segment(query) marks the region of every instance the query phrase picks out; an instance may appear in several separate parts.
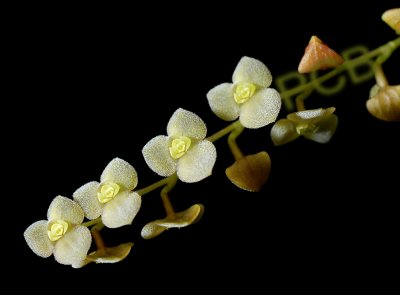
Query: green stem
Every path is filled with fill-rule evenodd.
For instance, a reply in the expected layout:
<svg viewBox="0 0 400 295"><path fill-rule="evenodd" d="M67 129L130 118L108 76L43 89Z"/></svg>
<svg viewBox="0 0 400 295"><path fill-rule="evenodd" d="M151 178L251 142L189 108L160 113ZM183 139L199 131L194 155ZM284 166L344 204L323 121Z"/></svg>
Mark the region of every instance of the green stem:
<svg viewBox="0 0 400 295"><path fill-rule="evenodd" d="M232 130L228 137L228 144L233 155L236 161L244 157L243 153L241 151L236 142L236 138L244 131L244 126L240 124L240 121L239 123L233 131Z"/></svg>
<svg viewBox="0 0 400 295"><path fill-rule="evenodd" d="M97 223L101 222L101 217L98 218L93 220L91 220L81 224L82 225L88 227L93 226L91 225L99 224Z"/></svg>
<svg viewBox="0 0 400 295"><path fill-rule="evenodd" d="M99 250L106 248L103 240L100 234L99 230L95 229L92 229L91 232L93 239L95 242L98 251Z"/></svg>
<svg viewBox="0 0 400 295"><path fill-rule="evenodd" d="M156 182L142 189L135 191L141 196L142 196L158 188L168 184L169 183L174 180L173 179L174 175L170 175L172 176L167 177Z"/></svg>
<svg viewBox="0 0 400 295"><path fill-rule="evenodd" d="M91 231L97 230L98 231L102 230L105 226L101 220L97 223L97 224L92 227Z"/></svg>
<svg viewBox="0 0 400 295"><path fill-rule="evenodd" d="M224 128L218 131L212 135L206 138L208 140L212 142L214 142L219 139L228 134L239 127L242 126L239 120L237 120Z"/></svg>
<svg viewBox="0 0 400 295"><path fill-rule="evenodd" d="M160 194L162 199L163 204L167 215L168 216L174 215L175 213L174 209L170 201L168 194L174 187L176 185L178 178L176 174L174 174L169 183L162 189Z"/></svg>
<svg viewBox="0 0 400 295"><path fill-rule="evenodd" d="M376 59L376 64L383 64L392 54L400 45L400 37L396 39L392 41L391 41L384 45L380 47L381 51L381 55Z"/></svg>
<svg viewBox="0 0 400 295"><path fill-rule="evenodd" d="M376 84L380 87L382 88L387 86L388 85L388 81L385 74L384 73L381 64L377 64L379 65L375 65L375 76Z"/></svg>
<svg viewBox="0 0 400 295"><path fill-rule="evenodd" d="M296 98L296 105L297 111L304 111L306 109L304 104L304 100L313 92L313 88L312 87L308 87L303 93L299 94Z"/></svg>
<svg viewBox="0 0 400 295"><path fill-rule="evenodd" d="M384 56L383 60L389 58L393 51L397 49L400 45L400 37L383 45L354 59L345 62L341 65L337 67L329 72L307 83L291 89L280 93L282 99L286 98L287 99L294 95L299 94L303 92L316 83L322 83L330 79L343 72L349 68L349 66L354 67L362 64L366 61L381 55Z"/></svg>
<svg viewBox="0 0 400 295"><path fill-rule="evenodd" d="M391 56L393 52L396 48L396 42L389 42L385 48L383 52L376 60L374 64L374 69L376 82L378 86L382 88L388 85L389 84L387 79L384 73L382 68L382 64Z"/></svg>

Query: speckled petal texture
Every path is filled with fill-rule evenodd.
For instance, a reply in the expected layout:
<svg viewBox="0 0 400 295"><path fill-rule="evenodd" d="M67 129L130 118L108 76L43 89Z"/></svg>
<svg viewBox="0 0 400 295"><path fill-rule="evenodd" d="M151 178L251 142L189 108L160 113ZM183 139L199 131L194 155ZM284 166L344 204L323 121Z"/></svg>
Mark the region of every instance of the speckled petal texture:
<svg viewBox="0 0 400 295"><path fill-rule="evenodd" d="M180 159L178 163L177 174L180 180L184 182L191 183L199 181L211 175L213 167L215 163L217 154L215 146L208 140L203 140L197 144L185 154L185 156Z"/></svg>
<svg viewBox="0 0 400 295"><path fill-rule="evenodd" d="M47 217L49 221L54 220L62 220L75 225L82 223L84 217L84 213L82 209L79 204L72 200L68 198L61 196L57 196L50 205L47 213Z"/></svg>
<svg viewBox="0 0 400 295"><path fill-rule="evenodd" d="M47 229L48 221L46 220L42 220L34 223L28 227L24 233L24 237L28 245L34 253L41 257L46 258L52 255L54 247L54 243L50 241L47 233Z"/></svg>
<svg viewBox="0 0 400 295"><path fill-rule="evenodd" d="M164 177L169 176L176 172L176 168L177 164L175 160L171 157L169 149L169 137L160 135L155 137L148 142L143 148L142 153L147 164L150 168L152 170L159 175Z"/></svg>
<svg viewBox="0 0 400 295"><path fill-rule="evenodd" d="M260 90L252 97L245 103L241 106L240 115L240 121L243 126L247 128L252 128L254 129L263 127L275 121L279 113L281 106L281 99L279 93L275 89L269 88L265 88Z"/></svg>
<svg viewBox="0 0 400 295"><path fill-rule="evenodd" d="M87 227L78 225L66 234L66 235L56 242L54 253L54 256L57 262L68 265L74 265L78 264L85 259L88 251L91 245L92 237L90 231Z"/></svg>
<svg viewBox="0 0 400 295"><path fill-rule="evenodd" d="M88 219L94 219L98 218L101 214L103 205L98 200L97 195L99 183L94 181L86 184L77 189L73 194L73 198L82 208L85 214Z"/></svg>
<svg viewBox="0 0 400 295"><path fill-rule="evenodd" d="M168 136L184 136L195 139L200 140L204 139L207 133L206 125L200 117L193 113L185 110L181 108L177 109L170 119L167 126L167 132Z"/></svg>
<svg viewBox="0 0 400 295"><path fill-rule="evenodd" d="M123 186L127 190L132 190L136 187L138 182L138 178L137 173L133 166L127 162L123 160L118 158L114 158L106 167L102 173L101 178L101 182L113 182Z"/></svg>
<svg viewBox="0 0 400 295"><path fill-rule="evenodd" d="M137 214L141 206L141 197L135 192L122 192L117 195L114 199L109 202L104 206L102 216L102 220L105 225L110 228L115 228L131 224L134 218Z"/></svg>
<svg viewBox="0 0 400 295"><path fill-rule="evenodd" d="M212 89L207 93L207 97L209 105L212 111L220 118L227 121L233 121L239 117L239 110L240 110L239 106L235 101L233 95L233 84L229 83L224 83L217 86Z"/></svg>
<svg viewBox="0 0 400 295"><path fill-rule="evenodd" d="M256 59L245 56L244 55L239 62L233 74L232 79L234 83L241 82L249 82L257 85L261 87L269 87L272 82L272 76L268 68L260 61Z"/></svg>

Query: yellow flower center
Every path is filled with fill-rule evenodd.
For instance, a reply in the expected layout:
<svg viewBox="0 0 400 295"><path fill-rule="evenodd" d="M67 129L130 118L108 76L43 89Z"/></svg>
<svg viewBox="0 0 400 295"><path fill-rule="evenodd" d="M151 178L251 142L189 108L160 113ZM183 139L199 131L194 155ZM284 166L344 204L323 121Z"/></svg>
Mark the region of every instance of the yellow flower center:
<svg viewBox="0 0 400 295"><path fill-rule="evenodd" d="M234 91L234 98L237 103L240 104L244 103L250 99L253 95L256 89L256 85L246 82L240 82L236 84Z"/></svg>
<svg viewBox="0 0 400 295"><path fill-rule="evenodd" d="M174 159L178 159L184 155L187 151L189 148L191 144L191 139L185 136L180 136L172 140L169 150L171 155Z"/></svg>
<svg viewBox="0 0 400 295"><path fill-rule="evenodd" d="M99 201L99 202L103 204L108 202L114 198L118 193L120 189L120 187L118 184L111 182L108 182L101 184L98 190L97 197Z"/></svg>
<svg viewBox="0 0 400 295"><path fill-rule="evenodd" d="M48 236L50 240L54 242L55 241L59 240L67 231L69 226L68 223L62 220L57 220L50 222L48 226Z"/></svg>
<svg viewBox="0 0 400 295"><path fill-rule="evenodd" d="M315 125L311 123L300 123L296 126L296 130L299 135L302 135L315 133L318 129L319 128Z"/></svg>

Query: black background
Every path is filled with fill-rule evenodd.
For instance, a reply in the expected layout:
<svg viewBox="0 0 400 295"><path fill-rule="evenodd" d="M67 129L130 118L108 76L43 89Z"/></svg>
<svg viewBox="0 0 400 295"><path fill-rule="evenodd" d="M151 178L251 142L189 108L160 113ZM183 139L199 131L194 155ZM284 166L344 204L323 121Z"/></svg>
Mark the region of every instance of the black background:
<svg viewBox="0 0 400 295"><path fill-rule="evenodd" d="M374 80L355 86L348 82L346 89L334 97L322 97L314 93L305 104L310 108L335 106L340 123L330 144L322 145L301 138L283 147L274 147L269 136L271 126L244 132L237 141L246 155L266 150L272 158L272 172L269 180L259 193L245 192L236 187L226 178L223 170L234 162L224 138L217 142L218 158L212 176L196 184L178 184L171 193L171 201L179 212L198 202L205 205L205 214L200 222L190 227L171 230L152 240L141 240L140 230L148 222L165 216L157 190L143 197L142 208L131 227L102 231L106 244L113 245L130 241L136 243L127 259L114 265L90 265L78 270L58 264L53 257L45 259L36 256L25 243L22 233L31 223L45 218L49 203L57 195L71 196L75 189L86 182L99 179L101 172L111 159L119 157L131 163L139 173L139 189L161 179L146 166L140 150L154 136L166 133L166 125L173 112L180 107L196 113L207 123L209 135L227 125L210 111L205 95L208 90L223 82L230 82L233 70L241 57L247 55L263 61L275 76L296 69L311 35L316 35L338 52L357 44L363 44L372 49L395 38L395 34L380 18L384 11L395 6L396 0L350 7L348 2L303 6L283 3L264 6L250 2L222 9L197 3L163 7L154 4L152 8L126 7L56 8L50 13L44 11L31 13L28 7L13 21L18 33L13 33L11 43L13 68L9 76L14 83L12 95L14 121L5 126L11 147L19 156L11 156L18 192L11 195L13 205L18 207L17 227L14 231L12 266L25 276L37 275L50 281L85 279L91 286L112 284L116 287L151 290L159 285L173 289L185 283L192 283L194 289L214 283L224 288L241 285L266 290L277 284L284 288L301 284L312 286L316 280L329 288L340 282L353 281L360 273L372 276L393 260L397 228L394 223L397 212L396 200L399 196L399 123L388 123L377 120L366 111L365 103ZM399 84L398 51L385 65L390 84ZM286 117L286 111L282 108L279 118Z"/></svg>

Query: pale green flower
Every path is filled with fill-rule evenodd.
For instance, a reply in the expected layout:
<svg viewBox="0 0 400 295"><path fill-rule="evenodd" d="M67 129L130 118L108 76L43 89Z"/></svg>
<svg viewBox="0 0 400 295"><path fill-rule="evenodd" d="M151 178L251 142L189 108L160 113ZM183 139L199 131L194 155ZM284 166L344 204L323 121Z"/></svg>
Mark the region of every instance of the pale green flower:
<svg viewBox="0 0 400 295"><path fill-rule="evenodd" d="M281 99L279 94L275 89L269 88L272 82L272 77L270 71L261 61L245 56L239 62L232 76L233 83L224 83L217 86L210 90L207 94L207 98L212 111L220 118L227 121L232 121L238 118L243 126L247 128L259 128L267 125L275 121L279 113L281 106Z"/></svg>
<svg viewBox="0 0 400 295"><path fill-rule="evenodd" d="M25 240L34 253L41 257L45 258L50 257L53 253L57 262L67 265L79 265L85 259L91 244L92 238L90 231L86 227L81 225L84 218L84 213L82 209L77 203L70 199L61 196L57 196L50 205L47 214L47 220L41 220L34 223L28 227L24 233Z"/></svg>
<svg viewBox="0 0 400 295"><path fill-rule="evenodd" d="M144 147L142 151L145 160L147 164L153 171L161 176L170 176L176 172L181 181L190 183L199 181L210 175L216 160L216 150L214 145L209 141L205 139L207 131L205 123L195 114L180 108L174 112L167 125L167 136L162 135L154 137Z"/></svg>
<svg viewBox="0 0 400 295"><path fill-rule="evenodd" d="M115 158L107 165L102 174L100 179L101 183L94 181L90 182L82 186L74 192L73 196L74 200L80 204L85 214L88 219L95 219L101 216L103 224L110 228L115 228L130 224L140 209L141 203L141 198L139 194L131 191L137 186L138 180L136 170L127 162L119 158Z"/></svg>
<svg viewBox="0 0 400 295"><path fill-rule="evenodd" d="M329 142L337 127L338 123L338 117L334 114L335 108L331 107L326 109L323 108L301 111L289 114L286 119L281 119L275 123L271 130L271 137L273 142L276 146L285 144L294 140L303 135L306 138L319 143L325 143Z"/></svg>

